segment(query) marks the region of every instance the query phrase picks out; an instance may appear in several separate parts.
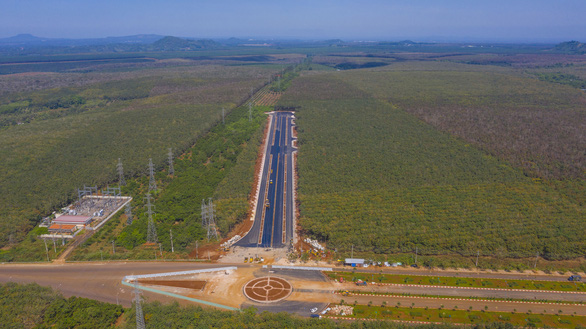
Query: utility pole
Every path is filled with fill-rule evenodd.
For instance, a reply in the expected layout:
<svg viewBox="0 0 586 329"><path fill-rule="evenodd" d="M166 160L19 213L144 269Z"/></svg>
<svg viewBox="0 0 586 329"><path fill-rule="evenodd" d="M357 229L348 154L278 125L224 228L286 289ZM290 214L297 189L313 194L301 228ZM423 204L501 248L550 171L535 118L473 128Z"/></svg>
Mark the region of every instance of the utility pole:
<svg viewBox="0 0 586 329"><path fill-rule="evenodd" d="M476 265L477 268L478 266L479 253L479 249L477 252Z"/></svg>
<svg viewBox="0 0 586 329"><path fill-rule="evenodd" d="M174 253L173 239L172 230L171 228L170 230L170 237L171 243L172 253Z"/></svg>
<svg viewBox="0 0 586 329"><path fill-rule="evenodd" d="M55 255L56 253L56 246L55 239L53 236L52 242L53 241L54 249Z"/></svg>
<svg viewBox="0 0 586 329"><path fill-rule="evenodd" d="M196 259L198 259L198 242L196 239Z"/></svg>
<svg viewBox="0 0 586 329"><path fill-rule="evenodd" d="M162 243L159 243L160 254L163 259L162 248Z"/></svg>
<svg viewBox="0 0 586 329"><path fill-rule="evenodd" d="M535 261L534 266L534 268L536 268L537 260L538 262L539 252L537 252Z"/></svg>
<svg viewBox="0 0 586 329"><path fill-rule="evenodd" d="M249 122L253 121L252 120L252 103L250 102L248 103L249 113Z"/></svg>
<svg viewBox="0 0 586 329"><path fill-rule="evenodd" d="M222 124L225 124L225 109L223 106L222 111Z"/></svg>
<svg viewBox="0 0 586 329"><path fill-rule="evenodd" d="M121 158L118 158L117 171L118 171L119 179L119 185L121 186L125 186L126 184L124 176L123 167L122 163Z"/></svg>
<svg viewBox="0 0 586 329"><path fill-rule="evenodd" d="M44 237L43 240L45 245L46 253L47 260L48 262L50 261L48 251L48 249L47 245L46 240Z"/></svg>
<svg viewBox="0 0 586 329"><path fill-rule="evenodd" d="M416 251L415 260L415 265L417 263L418 249L417 245L416 247Z"/></svg>
<svg viewBox="0 0 586 329"><path fill-rule="evenodd" d="M174 175L173 156L173 153L171 148L169 148L168 156L169 170L169 175L172 176Z"/></svg>
<svg viewBox="0 0 586 329"><path fill-rule="evenodd" d="M157 189L156 181L154 175L154 166L152 160L152 158L149 158L149 192Z"/></svg>
<svg viewBox="0 0 586 329"><path fill-rule="evenodd" d="M115 240L110 241L112 242L113 254L114 256L115 254Z"/></svg>
<svg viewBox="0 0 586 329"><path fill-rule="evenodd" d="M351 258L353 258L353 253L354 245L352 245L351 254Z"/></svg>

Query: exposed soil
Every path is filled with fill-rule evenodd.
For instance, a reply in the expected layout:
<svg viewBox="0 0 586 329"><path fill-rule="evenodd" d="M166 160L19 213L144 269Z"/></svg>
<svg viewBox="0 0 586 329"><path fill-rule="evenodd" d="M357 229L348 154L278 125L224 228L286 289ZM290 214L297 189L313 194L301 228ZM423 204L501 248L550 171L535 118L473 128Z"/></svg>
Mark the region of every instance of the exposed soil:
<svg viewBox="0 0 586 329"><path fill-rule="evenodd" d="M203 290L205 286L207 281L175 280L139 280L139 283L151 285L168 286L173 287L186 288L196 290Z"/></svg>
<svg viewBox="0 0 586 329"><path fill-rule="evenodd" d="M286 298L290 295L293 289L291 285L287 280L277 277L266 276L266 277L257 278L250 281L244 286L244 292L247 298L251 299L252 301L264 303L271 302L276 302Z"/></svg>

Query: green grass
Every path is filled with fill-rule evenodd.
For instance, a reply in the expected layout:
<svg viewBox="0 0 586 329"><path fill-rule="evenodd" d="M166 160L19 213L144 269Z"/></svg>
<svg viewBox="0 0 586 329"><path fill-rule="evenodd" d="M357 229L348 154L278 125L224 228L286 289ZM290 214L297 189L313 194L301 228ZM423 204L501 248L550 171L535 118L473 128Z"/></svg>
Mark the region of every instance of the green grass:
<svg viewBox="0 0 586 329"><path fill-rule="evenodd" d="M549 260L571 259L584 255L586 248L583 223L584 205L545 184L524 175L522 171L500 157L492 156L463 140L438 130L388 101L375 99L386 89L385 81L394 79L393 74L358 70L303 76L296 79L280 101L280 105L295 105L300 107L296 114L299 137L299 171L298 192L300 204L300 223L305 233L327 242L329 248L348 256L353 244L356 252L381 254L413 252L418 248L420 255L460 255L472 257L480 250L480 255L497 259L528 257L537 253ZM404 95L405 86L390 89L388 95L405 98L403 106L420 104L414 93ZM410 84L412 88L429 73L414 74L401 73L399 81ZM529 99L527 95L513 91L510 97L503 100L503 106L512 106L516 99ZM444 76L462 77L462 73L440 74L433 81L439 85ZM454 98L469 92L452 86ZM366 81L370 78L383 83L382 87L365 88L374 83ZM570 100L553 99L547 102L570 105ZM491 103L498 104L498 96L491 96ZM470 96L473 101L482 101Z"/></svg>
<svg viewBox="0 0 586 329"><path fill-rule="evenodd" d="M572 301L555 300L537 299L524 299L506 298L484 297L463 296L453 297L455 296L439 295L416 294L406 293L401 294L399 293L391 293L371 291L358 291L352 290L348 292L352 295L373 295L378 296L401 297L420 297L432 299L444 299L449 300L460 299L464 299L480 301L495 301L516 302L539 303L543 303L573 305L581 305L585 303L581 301L576 302ZM376 278L377 282L379 277L377 274ZM338 291L340 294L344 290Z"/></svg>
<svg viewBox="0 0 586 329"><path fill-rule="evenodd" d="M400 284L441 286L458 287L490 288L499 289L518 289L535 290L558 291L577 291L586 292L586 284L581 282L576 283L564 281L563 282L553 281L521 280L513 280L493 279L444 277L438 276L429 276L378 274L343 272L325 272L331 280L332 279L343 277L347 281L363 280L369 282Z"/></svg>
<svg viewBox="0 0 586 329"><path fill-rule="evenodd" d="M356 305L354 308L354 315L346 317L351 318L408 321L418 321L451 324L460 324L505 323L509 323L515 326L530 327L541 327L546 326L560 328L573 328L586 325L586 317L580 316L545 314L512 313L504 312L490 312L457 310L391 307Z"/></svg>

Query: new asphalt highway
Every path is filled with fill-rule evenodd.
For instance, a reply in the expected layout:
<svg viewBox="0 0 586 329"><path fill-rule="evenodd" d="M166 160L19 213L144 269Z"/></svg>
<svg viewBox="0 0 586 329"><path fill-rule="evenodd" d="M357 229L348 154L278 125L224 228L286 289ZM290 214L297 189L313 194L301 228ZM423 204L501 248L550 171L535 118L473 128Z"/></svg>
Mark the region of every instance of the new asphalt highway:
<svg viewBox="0 0 586 329"><path fill-rule="evenodd" d="M294 195L293 190L293 152L297 149L292 146L293 139L292 132L294 115L290 112L273 112L271 116L264 161L262 168L260 185L253 226L246 236L236 243L235 246L248 247L279 248L288 246L293 238Z"/></svg>

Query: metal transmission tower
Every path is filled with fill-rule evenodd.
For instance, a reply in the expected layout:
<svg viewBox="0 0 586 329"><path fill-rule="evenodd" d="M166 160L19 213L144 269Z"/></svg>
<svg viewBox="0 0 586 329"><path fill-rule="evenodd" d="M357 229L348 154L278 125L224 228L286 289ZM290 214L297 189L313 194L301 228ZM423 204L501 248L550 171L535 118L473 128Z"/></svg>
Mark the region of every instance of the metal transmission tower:
<svg viewBox="0 0 586 329"><path fill-rule="evenodd" d="M147 236L147 242L149 243L153 243L157 244L158 240L156 229L153 218L152 204L151 203L152 198L149 192L146 196L147 204L148 223Z"/></svg>
<svg viewBox="0 0 586 329"><path fill-rule="evenodd" d="M141 303L142 299L141 296L141 292L138 288L136 281L134 283L135 304L136 310L136 328L139 329L145 329L146 327L143 312Z"/></svg>
<svg viewBox="0 0 586 329"><path fill-rule="evenodd" d="M173 153L171 148L169 148L168 156L169 170L169 175L173 176L174 174L173 157Z"/></svg>
<svg viewBox="0 0 586 329"><path fill-rule="evenodd" d="M214 218L215 206L212 201L212 198L209 197L207 205L205 202L205 198L202 202L202 225L207 226L207 239L209 242L210 238L219 239L217 229Z"/></svg>
<svg viewBox="0 0 586 329"><path fill-rule="evenodd" d="M153 166L152 158L149 158L149 174L150 178L149 183L149 192L157 189L156 182L154 175L154 164Z"/></svg>
<svg viewBox="0 0 586 329"><path fill-rule="evenodd" d="M202 221L202 227L206 228L208 224L207 219L207 206L205 202L205 199L202 199L201 211Z"/></svg>
<svg viewBox="0 0 586 329"><path fill-rule="evenodd" d="M126 224L129 225L133 224L132 223L132 211L131 207L130 202L125 205L125 215L127 216L127 220Z"/></svg>
<svg viewBox="0 0 586 329"><path fill-rule="evenodd" d="M117 169L119 177L119 185L121 186L125 186L126 184L124 176L123 166L121 160L121 158L118 159Z"/></svg>

